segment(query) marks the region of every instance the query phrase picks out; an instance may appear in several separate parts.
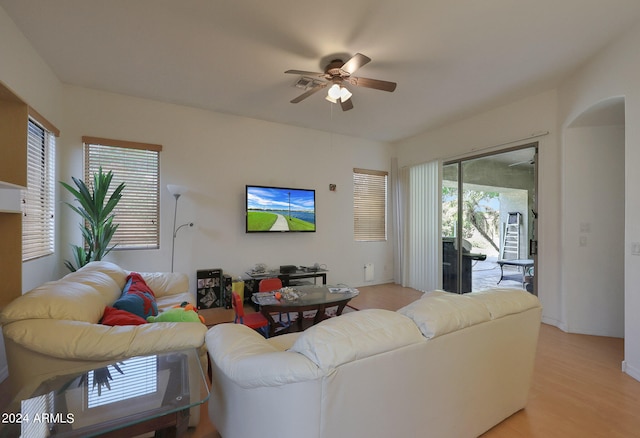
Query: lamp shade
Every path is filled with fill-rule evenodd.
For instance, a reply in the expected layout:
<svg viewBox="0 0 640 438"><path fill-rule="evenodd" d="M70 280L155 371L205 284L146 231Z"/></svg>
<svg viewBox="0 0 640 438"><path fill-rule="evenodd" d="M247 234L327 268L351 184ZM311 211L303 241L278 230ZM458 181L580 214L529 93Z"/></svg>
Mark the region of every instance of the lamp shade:
<svg viewBox="0 0 640 438"><path fill-rule="evenodd" d="M350 97L351 99L352 94L346 87L341 87L341 92L340 96L341 102L346 102Z"/></svg>
<svg viewBox="0 0 640 438"><path fill-rule="evenodd" d="M168 184L167 187L168 191L174 196L180 196L186 192L187 188L183 186L171 184Z"/></svg>
<svg viewBox="0 0 640 438"><path fill-rule="evenodd" d="M341 95L341 89L340 85L336 84L334 84L329 88L328 92L328 96L329 96L333 99L337 100Z"/></svg>

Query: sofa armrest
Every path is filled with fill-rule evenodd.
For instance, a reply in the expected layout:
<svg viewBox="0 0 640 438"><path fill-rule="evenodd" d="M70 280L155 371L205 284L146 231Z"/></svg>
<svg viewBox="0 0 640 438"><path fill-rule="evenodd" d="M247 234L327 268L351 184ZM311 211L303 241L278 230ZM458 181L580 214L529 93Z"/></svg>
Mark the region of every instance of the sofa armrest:
<svg viewBox="0 0 640 438"><path fill-rule="evenodd" d="M244 388L269 387L279 386L291 383L315 380L323 375L317 366L302 354L281 350L274 344L270 343L255 331L245 325L228 323L214 326L206 334L206 345L212 362L229 379Z"/></svg>
<svg viewBox="0 0 640 438"><path fill-rule="evenodd" d="M109 326L78 321L41 319L33 319L14 322L3 327L4 336L28 349L57 358L97 361L118 359L128 357L183 349L192 347L197 348L203 346L206 326L200 323L174 322L148 323L136 326Z"/></svg>

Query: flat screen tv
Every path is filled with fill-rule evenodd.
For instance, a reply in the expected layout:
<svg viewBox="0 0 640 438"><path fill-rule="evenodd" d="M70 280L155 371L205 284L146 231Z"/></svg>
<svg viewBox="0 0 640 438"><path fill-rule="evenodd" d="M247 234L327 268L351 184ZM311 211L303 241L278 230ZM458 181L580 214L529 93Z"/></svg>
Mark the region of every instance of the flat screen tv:
<svg viewBox="0 0 640 438"><path fill-rule="evenodd" d="M246 185L246 233L253 233L258 232L265 233L274 232L278 233L285 232L316 232L315 190L264 186Z"/></svg>

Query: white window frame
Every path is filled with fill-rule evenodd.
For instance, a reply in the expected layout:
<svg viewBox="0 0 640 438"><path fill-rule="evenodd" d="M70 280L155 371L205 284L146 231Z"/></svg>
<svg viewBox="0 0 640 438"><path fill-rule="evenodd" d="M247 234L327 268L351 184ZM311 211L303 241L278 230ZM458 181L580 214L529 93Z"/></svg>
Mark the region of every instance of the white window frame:
<svg viewBox="0 0 640 438"><path fill-rule="evenodd" d="M55 250L55 141L56 136L60 132L45 121L44 123L32 116L30 111L27 135L27 189L21 191L22 227L22 261L24 262L53 254Z"/></svg>
<svg viewBox="0 0 640 438"><path fill-rule="evenodd" d="M354 241L387 241L387 210L388 188L388 172L384 171L355 168L353 170L354 192Z"/></svg>
<svg viewBox="0 0 640 438"><path fill-rule="evenodd" d="M89 185L93 180L93 176L101 167L103 172L114 171L108 196L120 183L125 182L125 188L122 193L122 198L114 210L115 216L114 220L119 226L110 243L116 245L114 250L158 249L160 244L160 228L159 224L160 214L160 159L161 145L83 136L85 163L85 182Z"/></svg>

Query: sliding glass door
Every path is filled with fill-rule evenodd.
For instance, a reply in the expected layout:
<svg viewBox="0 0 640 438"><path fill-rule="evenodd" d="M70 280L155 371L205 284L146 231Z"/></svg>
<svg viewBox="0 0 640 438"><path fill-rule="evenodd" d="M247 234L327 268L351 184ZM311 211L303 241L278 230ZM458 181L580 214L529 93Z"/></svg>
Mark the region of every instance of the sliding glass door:
<svg viewBox="0 0 640 438"><path fill-rule="evenodd" d="M535 293L535 276L536 246L535 223L537 215L536 200L536 169L537 143L496 153L481 155L444 163L442 185L442 267L443 289L452 292L463 293L495 287L520 287Z"/></svg>

